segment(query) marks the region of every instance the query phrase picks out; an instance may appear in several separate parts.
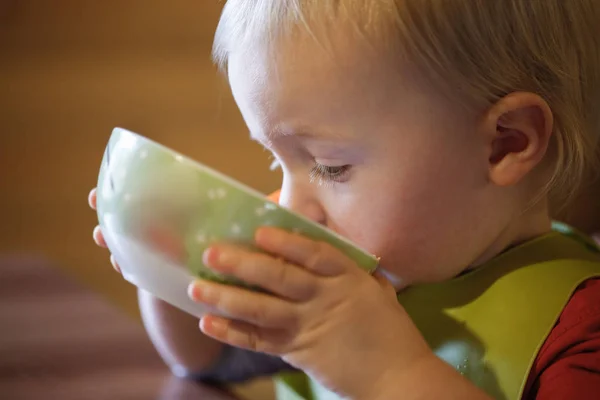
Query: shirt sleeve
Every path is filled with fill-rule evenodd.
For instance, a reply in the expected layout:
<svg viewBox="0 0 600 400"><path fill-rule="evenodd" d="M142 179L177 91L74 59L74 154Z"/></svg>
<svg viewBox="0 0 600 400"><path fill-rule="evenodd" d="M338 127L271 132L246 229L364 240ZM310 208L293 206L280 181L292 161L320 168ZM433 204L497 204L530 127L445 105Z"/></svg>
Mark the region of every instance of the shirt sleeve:
<svg viewBox="0 0 600 400"><path fill-rule="evenodd" d="M215 364L207 370L200 373L191 374L185 377L199 381L216 384L229 383L238 383L265 376L270 376L282 372L286 372L295 371L295 369L278 357L252 351L227 345L225 345L223 352Z"/></svg>
<svg viewBox="0 0 600 400"><path fill-rule="evenodd" d="M560 318L539 352L529 376L523 398L529 400L591 400L600 398L600 279L594 279L586 282L579 287L561 314Z"/></svg>

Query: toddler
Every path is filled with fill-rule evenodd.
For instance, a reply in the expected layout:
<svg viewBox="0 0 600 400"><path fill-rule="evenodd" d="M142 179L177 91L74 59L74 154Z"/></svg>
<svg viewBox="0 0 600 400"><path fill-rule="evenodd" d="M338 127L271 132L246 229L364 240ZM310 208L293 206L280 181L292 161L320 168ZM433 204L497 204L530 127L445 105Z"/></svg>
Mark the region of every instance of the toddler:
<svg viewBox="0 0 600 400"><path fill-rule="evenodd" d="M600 397L600 253L590 239L550 219L577 189L579 181L593 168L600 122L600 1L586 0L228 0L216 33L213 58L226 73L236 102L253 138L271 152L283 170L282 190L274 195L279 203L343 235L381 259L377 273L369 275L332 247L271 226L256 231L255 242L267 254L260 254L226 243L216 243L203 255L207 266L266 289L265 294L199 280L190 284L189 296L216 311L198 321L141 290L140 309L151 340L176 375L205 381L230 383L273 374L280 399L316 398L385 399L591 399ZM94 235L98 244L105 245L98 228Z"/></svg>

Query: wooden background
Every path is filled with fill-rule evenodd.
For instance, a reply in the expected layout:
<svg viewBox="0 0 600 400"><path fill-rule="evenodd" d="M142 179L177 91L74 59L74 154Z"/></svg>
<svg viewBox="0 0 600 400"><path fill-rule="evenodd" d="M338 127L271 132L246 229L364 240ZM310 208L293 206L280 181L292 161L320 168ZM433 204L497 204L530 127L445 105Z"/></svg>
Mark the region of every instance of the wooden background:
<svg viewBox="0 0 600 400"><path fill-rule="evenodd" d="M95 184L104 147L113 127L121 126L158 140L266 192L277 188L281 176L268 170L268 154L247 139L247 132L224 79L212 64L210 54L214 32L222 4L217 0L52 0L0 0L0 253L40 255L47 258L85 284L99 291L134 315L138 313L133 288L111 270L107 252L96 247L91 238L91 232L96 222L95 215L87 206L87 194Z"/></svg>
<svg viewBox="0 0 600 400"><path fill-rule="evenodd" d="M0 254L32 254L47 258L86 285L99 291L134 315L138 313L133 288L111 270L107 252L94 246L90 236L97 218L87 205L87 194L95 184L103 150L113 127L121 126L146 135L208 164L264 192L274 190L280 182L280 173L268 171L268 155L247 137L247 132L224 78L211 63L210 54L214 32L222 6L221 0L52 0L0 0ZM600 194L600 184L595 184L572 210L572 221L585 231L600 229L600 208L596 205Z"/></svg>

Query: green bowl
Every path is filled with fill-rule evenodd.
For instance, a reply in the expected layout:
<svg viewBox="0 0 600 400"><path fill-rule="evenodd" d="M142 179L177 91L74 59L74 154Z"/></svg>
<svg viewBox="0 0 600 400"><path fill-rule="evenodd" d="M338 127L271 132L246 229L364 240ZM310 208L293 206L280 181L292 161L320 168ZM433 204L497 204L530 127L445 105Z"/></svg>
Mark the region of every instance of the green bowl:
<svg viewBox="0 0 600 400"><path fill-rule="evenodd" d="M228 284L245 286L244 282L214 272L203 265L202 254L209 245L215 241L234 243L256 250L253 239L256 229L262 226L275 226L313 239L327 242L338 248L366 270L372 272L377 266L377 258L330 230L270 201L262 194L216 171L142 136L120 128L114 128L104 154L97 187L97 209L99 221L108 246L122 270L124 278L133 284L194 315L201 316L207 310L188 299L186 288L195 276Z"/></svg>

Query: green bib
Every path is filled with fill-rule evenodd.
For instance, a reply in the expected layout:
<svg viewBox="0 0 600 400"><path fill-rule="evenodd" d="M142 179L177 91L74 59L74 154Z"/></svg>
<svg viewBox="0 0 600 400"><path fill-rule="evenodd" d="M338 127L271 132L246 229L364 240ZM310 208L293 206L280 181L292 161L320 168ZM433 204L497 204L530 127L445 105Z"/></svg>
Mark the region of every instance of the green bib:
<svg viewBox="0 0 600 400"><path fill-rule="evenodd" d="M587 279L600 276L600 252L592 241L561 224L555 223L553 232L506 251L481 267L449 281L412 287L399 294L398 298L437 356L447 362L468 379L497 400L520 400L532 364L538 352L576 288ZM278 400L339 400L338 396L301 373L279 375L275 381Z"/></svg>

